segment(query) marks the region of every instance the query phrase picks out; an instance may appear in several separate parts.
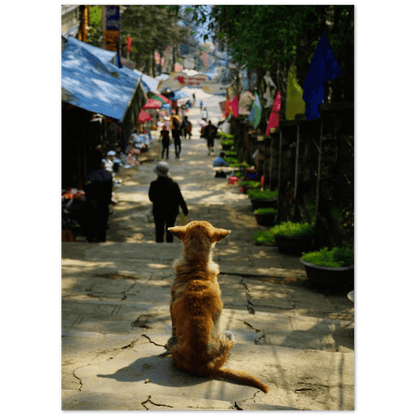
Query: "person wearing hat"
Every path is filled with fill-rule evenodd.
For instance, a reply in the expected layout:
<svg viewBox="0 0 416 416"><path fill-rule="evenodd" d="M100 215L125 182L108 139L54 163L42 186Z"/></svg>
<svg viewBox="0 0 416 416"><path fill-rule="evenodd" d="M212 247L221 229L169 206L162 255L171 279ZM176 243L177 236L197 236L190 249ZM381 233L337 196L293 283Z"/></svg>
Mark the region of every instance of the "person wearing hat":
<svg viewBox="0 0 416 416"><path fill-rule="evenodd" d="M188 209L180 190L179 185L168 176L169 166L166 162L161 161L156 166L154 171L158 176L157 180L151 182L149 190L149 198L153 205L153 213L156 231L156 242L161 244L164 240L165 229L166 231L166 240L169 244L173 242L173 235L167 229L176 225L174 224L179 213L179 205L186 217L188 214Z"/></svg>

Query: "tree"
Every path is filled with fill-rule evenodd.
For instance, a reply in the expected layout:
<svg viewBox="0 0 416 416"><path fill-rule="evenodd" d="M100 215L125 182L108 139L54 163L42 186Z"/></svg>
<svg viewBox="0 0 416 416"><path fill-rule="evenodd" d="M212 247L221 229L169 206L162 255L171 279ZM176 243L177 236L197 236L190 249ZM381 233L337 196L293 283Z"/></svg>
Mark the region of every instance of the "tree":
<svg viewBox="0 0 416 416"><path fill-rule="evenodd" d="M173 57L177 56L177 50L179 46L185 39L186 29L178 25L178 17L168 13L168 10L155 5L128 5L121 18L121 37L123 45L127 35L131 35L132 41L130 59L136 62L141 70L155 76L155 70L154 53L159 52L162 56L168 46L173 47ZM175 58L172 62L173 67Z"/></svg>

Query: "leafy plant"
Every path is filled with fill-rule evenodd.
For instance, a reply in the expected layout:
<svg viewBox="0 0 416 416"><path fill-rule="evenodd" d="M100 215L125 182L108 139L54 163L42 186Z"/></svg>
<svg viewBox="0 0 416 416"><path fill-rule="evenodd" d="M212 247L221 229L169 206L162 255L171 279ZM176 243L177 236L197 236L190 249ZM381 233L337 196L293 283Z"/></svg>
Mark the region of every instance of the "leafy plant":
<svg viewBox="0 0 416 416"><path fill-rule="evenodd" d="M234 139L234 135L222 132L218 132L217 135L221 138L225 140L230 140Z"/></svg>
<svg viewBox="0 0 416 416"><path fill-rule="evenodd" d="M241 184L242 187L249 188L259 188L261 187L261 183L258 181L242 181Z"/></svg>
<svg viewBox="0 0 416 416"><path fill-rule="evenodd" d="M250 198L266 200L264 199L272 199L277 198L278 192L276 191L266 190L256 189L252 189L247 192Z"/></svg>
<svg viewBox="0 0 416 416"><path fill-rule="evenodd" d="M230 151L226 151L225 153L226 157L235 157L237 156L237 152L229 150Z"/></svg>
<svg viewBox="0 0 416 416"><path fill-rule="evenodd" d="M234 145L234 141L232 140L222 140L221 143L221 145Z"/></svg>
<svg viewBox="0 0 416 416"><path fill-rule="evenodd" d="M224 159L229 165L233 164L237 164L239 163L238 159L231 157L225 157L225 159Z"/></svg>
<svg viewBox="0 0 416 416"><path fill-rule="evenodd" d="M268 231L261 231L254 234L253 237L254 242L258 244L275 244L275 241L272 233L269 229Z"/></svg>
<svg viewBox="0 0 416 416"><path fill-rule="evenodd" d="M255 216L257 214L263 215L270 214L274 214L276 213L276 209L272 208L259 208L254 211Z"/></svg>
<svg viewBox="0 0 416 416"><path fill-rule="evenodd" d="M271 230L274 234L282 236L295 237L312 236L315 232L315 225L306 223L293 223L289 221L288 222L284 222L280 224L275 225Z"/></svg>
<svg viewBox="0 0 416 416"><path fill-rule="evenodd" d="M344 247L335 247L331 250L324 246L321 250L307 253L303 253L302 259L306 262L314 264L318 266L327 267L345 267L350 266L354 264L354 254L350 248Z"/></svg>

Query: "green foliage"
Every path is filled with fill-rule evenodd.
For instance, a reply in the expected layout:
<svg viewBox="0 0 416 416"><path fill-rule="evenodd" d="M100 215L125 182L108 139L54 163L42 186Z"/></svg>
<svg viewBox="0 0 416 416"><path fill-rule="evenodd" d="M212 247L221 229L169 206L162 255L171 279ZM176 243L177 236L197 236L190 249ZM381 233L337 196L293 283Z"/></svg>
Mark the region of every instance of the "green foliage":
<svg viewBox="0 0 416 416"><path fill-rule="evenodd" d="M234 145L234 141L232 140L222 140L221 143L221 145Z"/></svg>
<svg viewBox="0 0 416 416"><path fill-rule="evenodd" d="M345 267L350 266L354 264L354 253L349 248L345 247L336 247L329 251L327 247L325 247L320 250L308 253L303 253L302 259L306 262L314 264L318 266L327 267Z"/></svg>
<svg viewBox="0 0 416 416"><path fill-rule="evenodd" d="M231 157L225 157L225 159L224 159L229 165L233 164L237 164L239 163L238 159Z"/></svg>
<svg viewBox="0 0 416 416"><path fill-rule="evenodd" d="M272 208L259 208L255 210L254 213L255 214L261 215L274 214L277 212L276 209Z"/></svg>
<svg viewBox="0 0 416 416"><path fill-rule="evenodd" d="M256 189L252 189L247 192L250 198L266 200L264 199L272 199L277 198L278 192L276 191L266 190Z"/></svg>
<svg viewBox="0 0 416 416"><path fill-rule="evenodd" d="M262 231L258 232L253 235L253 240L258 244L274 244L275 242L274 237L271 231L269 230L267 231Z"/></svg>
<svg viewBox="0 0 416 416"><path fill-rule="evenodd" d="M227 139L231 140L234 139L234 135L232 134L230 134L222 132L218 132L217 135L218 136L223 139Z"/></svg>
<svg viewBox="0 0 416 416"><path fill-rule="evenodd" d="M240 178L244 176L244 173L243 173L239 171L235 172L234 171L234 176L238 178Z"/></svg>
<svg viewBox="0 0 416 416"><path fill-rule="evenodd" d="M241 184L242 187L251 188L259 188L261 187L261 183L258 181L242 181Z"/></svg>
<svg viewBox="0 0 416 416"><path fill-rule="evenodd" d="M315 225L306 223L293 223L289 221L273 226L271 230L274 234L283 236L296 237L310 236L314 235L315 231Z"/></svg>
<svg viewBox="0 0 416 416"><path fill-rule="evenodd" d="M226 151L225 154L227 157L233 157L237 156L237 152L233 151L229 150L231 151Z"/></svg>

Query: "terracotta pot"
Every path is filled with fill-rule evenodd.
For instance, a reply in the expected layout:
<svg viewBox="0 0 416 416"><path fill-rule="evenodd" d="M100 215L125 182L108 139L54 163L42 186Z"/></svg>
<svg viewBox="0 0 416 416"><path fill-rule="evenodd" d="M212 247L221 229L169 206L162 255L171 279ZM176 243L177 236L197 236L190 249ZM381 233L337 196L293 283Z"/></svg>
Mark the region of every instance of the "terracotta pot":
<svg viewBox="0 0 416 416"><path fill-rule="evenodd" d="M325 267L306 262L301 257L300 261L305 267L306 274L312 285L316 286L318 288L332 290L339 290L345 288L346 285L353 284L354 278L354 266L342 267Z"/></svg>

